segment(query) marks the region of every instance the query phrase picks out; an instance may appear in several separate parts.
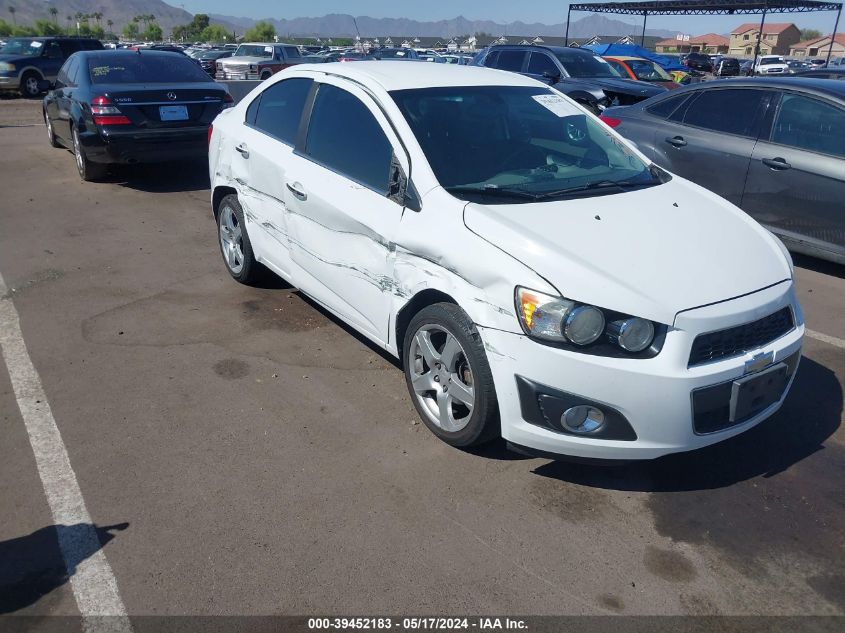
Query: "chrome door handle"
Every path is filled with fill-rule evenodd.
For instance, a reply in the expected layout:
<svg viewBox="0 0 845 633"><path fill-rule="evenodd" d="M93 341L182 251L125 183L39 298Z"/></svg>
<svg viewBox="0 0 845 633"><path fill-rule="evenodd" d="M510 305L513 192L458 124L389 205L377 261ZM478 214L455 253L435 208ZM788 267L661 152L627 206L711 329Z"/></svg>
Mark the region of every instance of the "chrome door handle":
<svg viewBox="0 0 845 633"><path fill-rule="evenodd" d="M246 145L245 144L241 144L237 146L234 149L242 155L242 157L246 159L249 158L249 152Z"/></svg>
<svg viewBox="0 0 845 633"><path fill-rule="evenodd" d="M286 183L286 186L290 192L300 200L307 200L307 194L297 187L300 187L299 183L296 183L293 185L289 183Z"/></svg>
<svg viewBox="0 0 845 633"><path fill-rule="evenodd" d="M676 136L674 137L668 137L664 140L668 143L676 147L682 147L687 145L687 143L682 136Z"/></svg>
<svg viewBox="0 0 845 633"><path fill-rule="evenodd" d="M777 171L790 169L791 165L784 159L780 157L776 157L771 159L765 158L762 159L762 163L772 169Z"/></svg>

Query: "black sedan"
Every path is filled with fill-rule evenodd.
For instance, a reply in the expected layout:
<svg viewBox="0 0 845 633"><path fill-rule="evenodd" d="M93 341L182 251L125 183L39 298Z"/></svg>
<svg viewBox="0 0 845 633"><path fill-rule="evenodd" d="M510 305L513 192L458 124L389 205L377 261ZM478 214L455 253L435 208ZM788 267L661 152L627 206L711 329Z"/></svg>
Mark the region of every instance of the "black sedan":
<svg viewBox="0 0 845 633"><path fill-rule="evenodd" d="M845 264L845 215L842 208L845 197L845 81L791 77L739 79L699 83L632 106L607 109L600 118L634 143L655 163L728 199L780 237L790 249Z"/></svg>
<svg viewBox="0 0 845 633"><path fill-rule="evenodd" d="M87 181L103 177L109 164L128 164L173 161L203 157L207 152L207 137L209 126L221 110L235 104L224 87L216 83L193 61L181 54L148 50L132 51L80 51L70 56L59 72L56 80L43 100L43 114L50 143L55 147L66 146L74 152L80 176Z"/></svg>
<svg viewBox="0 0 845 633"><path fill-rule="evenodd" d="M845 80L845 68L841 67L822 67L824 68L810 69L796 73L795 76L804 78L821 79Z"/></svg>
<svg viewBox="0 0 845 633"><path fill-rule="evenodd" d="M233 54L233 50L210 50L212 51L201 52L196 58L203 70L213 77L216 71L216 61L220 59L231 57Z"/></svg>

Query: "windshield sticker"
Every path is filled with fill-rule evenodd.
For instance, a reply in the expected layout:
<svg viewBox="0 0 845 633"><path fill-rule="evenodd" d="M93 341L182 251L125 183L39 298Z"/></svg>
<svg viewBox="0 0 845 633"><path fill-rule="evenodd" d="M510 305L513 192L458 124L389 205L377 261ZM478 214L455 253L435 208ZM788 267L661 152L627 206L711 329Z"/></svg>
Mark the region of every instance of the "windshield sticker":
<svg viewBox="0 0 845 633"><path fill-rule="evenodd" d="M578 110L564 98L555 94L543 94L541 95L533 95L532 98L541 105L559 117L572 116L570 115L579 114Z"/></svg>
<svg viewBox="0 0 845 633"><path fill-rule="evenodd" d="M43 46L43 42L38 41L34 41L29 45L33 48L40 48Z"/></svg>
<svg viewBox="0 0 845 633"><path fill-rule="evenodd" d="M91 72L92 76L96 77L103 76L108 74L110 70L110 66L100 66L98 67L92 67Z"/></svg>
<svg viewBox="0 0 845 633"><path fill-rule="evenodd" d="M263 48L265 53L271 53L272 55L273 49L271 46L267 46Z"/></svg>

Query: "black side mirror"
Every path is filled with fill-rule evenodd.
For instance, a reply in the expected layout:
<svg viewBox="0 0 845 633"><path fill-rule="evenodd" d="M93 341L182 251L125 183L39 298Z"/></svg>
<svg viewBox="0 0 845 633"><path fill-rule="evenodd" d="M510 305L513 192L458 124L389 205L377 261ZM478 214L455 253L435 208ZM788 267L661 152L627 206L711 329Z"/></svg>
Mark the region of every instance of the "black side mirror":
<svg viewBox="0 0 845 633"><path fill-rule="evenodd" d="M41 92L49 92L53 87L53 83L48 80L43 79L38 81L38 90Z"/></svg>
<svg viewBox="0 0 845 633"><path fill-rule="evenodd" d="M402 206L418 212L421 210L421 204L417 192L405 174L398 160L394 154L391 159L388 185L387 198L392 200Z"/></svg>
<svg viewBox="0 0 845 633"><path fill-rule="evenodd" d="M544 71L542 74L543 78L556 82L560 79L561 76L559 72L557 73L552 72L548 71Z"/></svg>

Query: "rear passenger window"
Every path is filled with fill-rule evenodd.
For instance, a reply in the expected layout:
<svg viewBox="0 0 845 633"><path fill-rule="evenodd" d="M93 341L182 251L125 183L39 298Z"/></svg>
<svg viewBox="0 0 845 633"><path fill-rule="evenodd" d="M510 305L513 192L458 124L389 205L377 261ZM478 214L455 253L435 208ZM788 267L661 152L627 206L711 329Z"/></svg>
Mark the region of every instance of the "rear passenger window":
<svg viewBox="0 0 845 633"><path fill-rule="evenodd" d="M663 118L667 118L686 100L690 93L683 93L685 94L676 95L662 100L652 106L648 107L647 110L651 115Z"/></svg>
<svg viewBox="0 0 845 633"><path fill-rule="evenodd" d="M553 76L561 74L556 65L549 56L543 53L532 52L530 58L527 72L531 74L541 75L547 73Z"/></svg>
<svg viewBox="0 0 845 633"><path fill-rule="evenodd" d="M521 71L526 55L526 51L516 50L502 50L500 52L496 68L509 71L517 72Z"/></svg>
<svg viewBox="0 0 845 633"><path fill-rule="evenodd" d="M301 57L298 48L292 46L288 46L284 48L287 58L292 59L298 59Z"/></svg>
<svg viewBox="0 0 845 633"><path fill-rule="evenodd" d="M331 85L324 84L319 88L310 119L305 153L319 163L382 194L387 194L392 154L392 147L380 125L370 111L357 97L346 91Z"/></svg>
<svg viewBox="0 0 845 633"><path fill-rule="evenodd" d="M830 104L811 98L794 94L784 94L772 127L771 142L819 153L845 157L845 111Z"/></svg>
<svg viewBox="0 0 845 633"><path fill-rule="evenodd" d="M306 98L313 82L309 79L301 78L293 78L276 83L262 93L259 99L254 100L247 111L247 123L251 123L254 127L290 145L294 145ZM255 106L253 115L254 119L250 118L250 110Z"/></svg>
<svg viewBox="0 0 845 633"><path fill-rule="evenodd" d="M499 55L499 51L497 50L489 53L484 59L484 65L488 67L494 68L498 67L496 65Z"/></svg>
<svg viewBox="0 0 845 633"><path fill-rule="evenodd" d="M756 136L761 102L766 95L765 91L753 89L713 89L700 91L697 97L689 103L683 116L683 123L719 132L750 137ZM672 117L673 121L678 118L681 109Z"/></svg>

